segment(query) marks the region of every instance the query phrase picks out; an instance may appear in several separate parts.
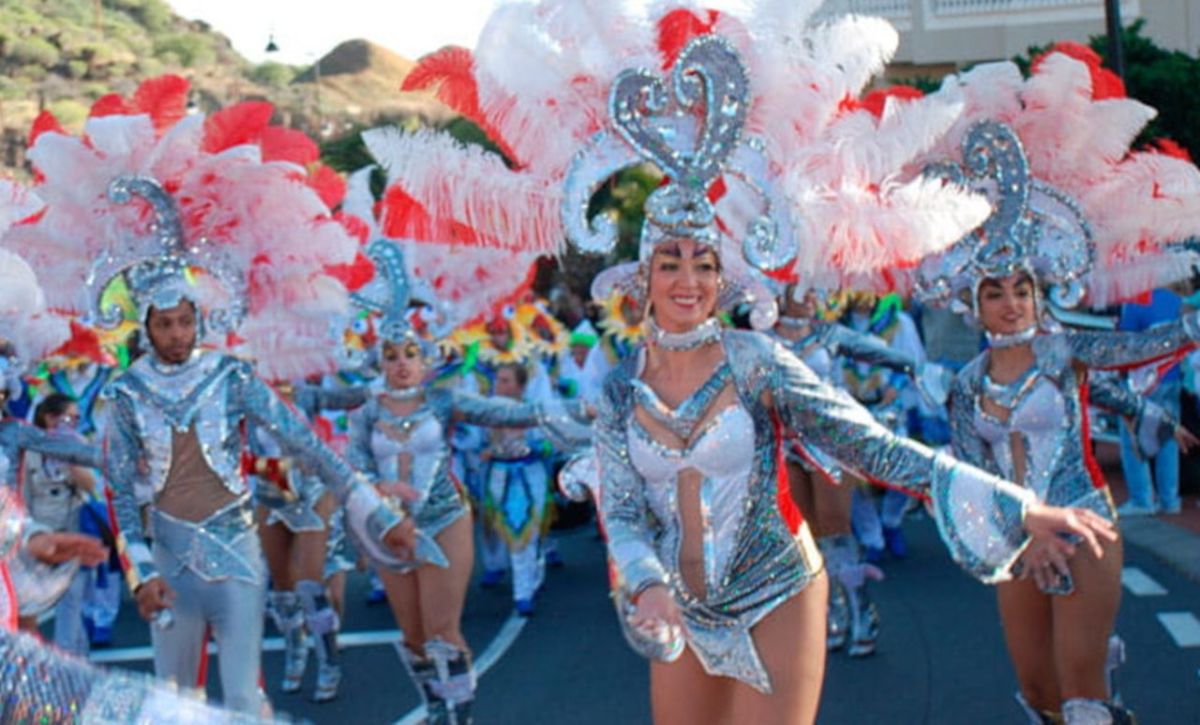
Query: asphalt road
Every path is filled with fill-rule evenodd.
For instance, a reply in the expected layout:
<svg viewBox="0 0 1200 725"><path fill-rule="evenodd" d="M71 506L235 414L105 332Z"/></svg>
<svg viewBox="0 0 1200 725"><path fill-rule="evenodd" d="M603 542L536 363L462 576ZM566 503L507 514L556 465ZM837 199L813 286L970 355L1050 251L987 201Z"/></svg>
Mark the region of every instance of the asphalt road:
<svg viewBox="0 0 1200 725"><path fill-rule="evenodd" d="M873 587L885 624L877 655L854 661L836 653L830 656L819 722L824 723L1023 723L1011 696L1016 686L1004 649L993 592L960 572L949 560L930 521L921 516L906 523L911 550L908 560L885 563L888 580ZM648 723L647 665L630 651L621 637L607 594L602 544L587 526L558 535L567 567L551 571L535 617L524 621L512 617L508 585L493 590L471 589L463 623L480 663L489 667L478 684L477 723ZM1200 585L1174 572L1139 548L1128 547L1126 565L1132 589L1161 593L1136 595L1127 587L1117 627L1128 646L1129 662L1119 673L1124 697L1143 723L1200 723L1200 640L1186 646L1193 635L1187 617L1200 615ZM365 605L365 576L354 575L349 588L343 687L338 701L318 706L307 701L314 665L300 695L278 693L281 654L268 650L263 662L268 691L278 711L319 724L414 722L418 699L391 646L395 628L385 605ZM143 650L149 636L129 605L119 620L116 648L96 652L98 657L138 669L150 669ZM1163 613L1175 622L1174 637L1158 616Z"/></svg>

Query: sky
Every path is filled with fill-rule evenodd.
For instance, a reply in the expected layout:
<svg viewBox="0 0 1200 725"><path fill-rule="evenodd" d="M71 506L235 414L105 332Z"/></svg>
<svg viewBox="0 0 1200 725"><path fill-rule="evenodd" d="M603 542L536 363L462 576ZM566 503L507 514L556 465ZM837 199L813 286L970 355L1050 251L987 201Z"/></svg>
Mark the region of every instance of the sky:
<svg viewBox="0 0 1200 725"><path fill-rule="evenodd" d="M186 18L203 20L216 30L228 36L239 53L256 63L270 60L297 65L308 65L346 39L364 38L389 48L412 60L448 44L473 46L486 18L494 4L494 0L338 0L319 2L288 0L167 0L177 13ZM268 55L264 50L272 33L280 51Z"/></svg>

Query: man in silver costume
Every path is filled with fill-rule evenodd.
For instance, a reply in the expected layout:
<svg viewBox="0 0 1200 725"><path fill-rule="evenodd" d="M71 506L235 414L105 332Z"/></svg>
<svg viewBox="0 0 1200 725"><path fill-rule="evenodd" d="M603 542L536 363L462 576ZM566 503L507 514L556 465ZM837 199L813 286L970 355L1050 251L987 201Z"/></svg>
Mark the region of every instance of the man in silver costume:
<svg viewBox="0 0 1200 725"><path fill-rule="evenodd" d="M378 554L404 550L411 541L411 524L402 524L402 514L384 505L377 492L313 434L305 420L276 396L244 360L196 348L201 312L196 289L184 273L190 262L177 247L165 245L159 256L141 259L123 269L150 349L106 388L110 418L105 440L105 469L114 490L116 519L129 542L128 555L140 583L135 595L140 613L147 619L173 607L173 625L152 627L156 674L186 686L195 683L210 628L220 650L222 687L226 706L244 713L259 713L264 705L259 682L266 575L260 543L255 529L251 496L242 468L245 424L251 422L268 430L285 451L310 467L348 508L348 524ZM179 229L173 200L155 180L143 178L118 178L110 189L122 188L151 202L162 229Z"/></svg>

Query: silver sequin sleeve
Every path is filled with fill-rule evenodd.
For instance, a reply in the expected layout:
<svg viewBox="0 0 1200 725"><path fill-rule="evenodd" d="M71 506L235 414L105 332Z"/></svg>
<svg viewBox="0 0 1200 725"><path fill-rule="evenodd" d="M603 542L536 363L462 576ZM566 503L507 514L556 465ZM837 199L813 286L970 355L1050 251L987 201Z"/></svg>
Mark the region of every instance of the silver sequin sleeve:
<svg viewBox="0 0 1200 725"><path fill-rule="evenodd" d="M134 402L125 394L113 396L108 408L109 420L106 429L103 452L103 471L113 491L113 508L117 525L127 540L130 562L137 570L139 581L145 582L159 575L149 548L146 544L137 490L151 490L144 473L146 453L137 434L136 412Z"/></svg>
<svg viewBox="0 0 1200 725"><path fill-rule="evenodd" d="M368 389L363 385L334 388L326 388L316 385L305 384L297 387L295 392L294 405L310 419L323 410L350 410L364 405L370 396Z"/></svg>
<svg viewBox="0 0 1200 725"><path fill-rule="evenodd" d="M1172 439L1178 422L1167 410L1134 392L1123 379L1110 375L1095 374L1089 378L1089 403L1128 419L1132 425L1139 454L1144 458L1151 458L1156 455L1163 444Z"/></svg>
<svg viewBox="0 0 1200 725"><path fill-rule="evenodd" d="M841 324L828 323L821 326L821 341L829 350L832 355L849 357L858 362L886 367L912 376L917 370L917 361L886 343L880 338L854 330Z"/></svg>
<svg viewBox="0 0 1200 725"><path fill-rule="evenodd" d="M438 390L438 394L449 395L449 404L456 420L469 424L484 427L537 427L559 451L574 451L591 443L592 430L585 413L585 404L578 400L570 401L550 400L542 402L519 402L496 397L484 397L457 390Z"/></svg>
<svg viewBox="0 0 1200 725"><path fill-rule="evenodd" d="M347 456L349 464L373 483L379 483L380 475L375 456L371 448L372 421L366 408L361 408L349 415Z"/></svg>
<svg viewBox="0 0 1200 725"><path fill-rule="evenodd" d="M630 597L652 585L668 585L668 575L655 550L652 529L648 520L650 508L645 495L645 481L634 468L629 458L626 430L627 421L620 412L623 408L615 399L622 387L611 376L598 403L598 414L594 427L594 440L603 494L600 499L601 514L608 540L608 553L620 579L618 586ZM613 375L621 374L619 368Z"/></svg>
<svg viewBox="0 0 1200 725"><path fill-rule="evenodd" d="M1035 500L1033 494L992 474L896 435L875 421L870 413L843 393L821 382L807 367L783 347L774 342L766 374L771 395L785 426L868 479L901 489L915 495L929 495L933 514L943 539L955 561L974 576L989 583L1008 579L1010 570L1028 542L1022 526L1024 507Z"/></svg>
<svg viewBox="0 0 1200 725"><path fill-rule="evenodd" d="M8 460L12 462L20 461L20 451L29 450L39 452L46 456L77 465L92 467L100 467L102 462L100 448L80 440L76 437L47 432L28 424L16 421L5 421L0 424L0 446ZM7 472L7 484L15 487L19 468L15 464L9 466Z"/></svg>
<svg viewBox="0 0 1200 725"><path fill-rule="evenodd" d="M1065 340L1072 356L1090 368L1121 368L1135 365L1169 355L1190 343L1200 341L1200 310L1185 313L1181 319L1142 331L1128 332L1094 331L1075 331L1060 333L1056 336Z"/></svg>

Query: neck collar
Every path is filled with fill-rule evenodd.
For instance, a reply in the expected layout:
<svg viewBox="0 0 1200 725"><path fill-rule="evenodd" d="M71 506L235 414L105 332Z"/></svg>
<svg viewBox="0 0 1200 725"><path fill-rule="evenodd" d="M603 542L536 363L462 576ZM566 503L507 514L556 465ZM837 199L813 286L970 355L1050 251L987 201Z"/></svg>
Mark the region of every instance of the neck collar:
<svg viewBox="0 0 1200 725"><path fill-rule="evenodd" d="M721 325L715 317L710 317L688 331L676 333L662 330L651 316L649 322L650 338L654 345L662 349L672 351L683 351L692 350L719 340L721 333Z"/></svg>

